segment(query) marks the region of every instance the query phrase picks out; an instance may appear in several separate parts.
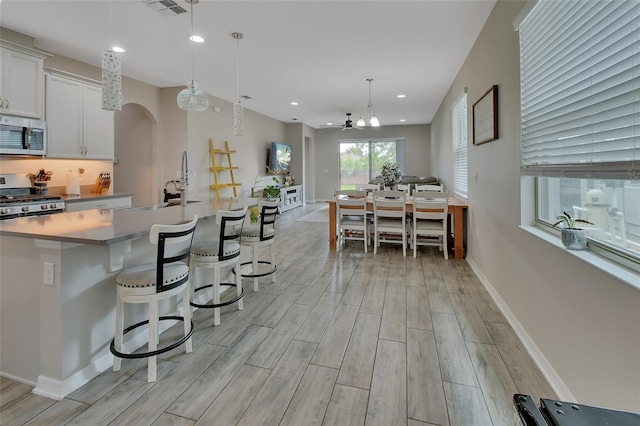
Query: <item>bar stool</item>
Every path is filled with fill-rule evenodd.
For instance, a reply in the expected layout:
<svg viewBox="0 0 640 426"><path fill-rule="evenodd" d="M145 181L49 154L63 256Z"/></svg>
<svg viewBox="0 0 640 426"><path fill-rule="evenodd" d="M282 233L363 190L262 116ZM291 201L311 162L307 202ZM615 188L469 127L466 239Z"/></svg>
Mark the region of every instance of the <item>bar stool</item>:
<svg viewBox="0 0 640 426"><path fill-rule="evenodd" d="M122 359L148 358L148 382L154 382L156 378L156 358L158 354L167 352L185 343L187 353L192 352L192 336L194 327L191 317L191 309L189 305L189 268L188 264L194 231L197 223L197 214L190 223L175 225L153 225L150 231L149 239L150 243L157 246L157 261L128 268L116 277L117 289L115 336L110 345L110 350L114 357L113 371L120 371ZM123 335L149 323L148 351L141 353L122 353ZM176 320L184 322L184 336L177 341L161 349L157 349L158 341L158 322L165 320ZM149 319L124 328L124 303L147 303L149 307ZM183 300L183 316L158 316L158 301L181 293Z"/></svg>
<svg viewBox="0 0 640 426"><path fill-rule="evenodd" d="M244 294L240 277L236 276L235 283L221 282L221 268L232 265L240 266L240 252L241 248L239 243L247 210L246 205L243 209L233 211L219 210L216 214L216 224L220 226L219 240L206 241L194 244L191 250L191 266L194 277L191 307L214 309L214 326L220 325L220 307L229 305L238 302L238 310L243 310L242 298ZM214 278L212 284L201 285L196 282L195 275L197 268L204 268L213 269ZM220 288L221 284L236 287L236 296L230 300L220 303ZM212 303L204 304L196 303L196 293L207 288L213 288L213 294Z"/></svg>
<svg viewBox="0 0 640 426"><path fill-rule="evenodd" d="M260 220L259 224L252 224L244 228L242 233L241 242L242 246L250 247L252 251L252 261L241 263L242 266L250 264L252 265L251 273L244 273L239 276L246 278L253 278L254 282L254 291L258 291L258 282L260 277L271 275L272 282L276 283L276 270L274 242L276 217L278 212L279 200L261 200L258 204L258 208L260 216ZM270 261L258 260L259 248L264 246L268 246L270 250ZM265 264L273 266L268 271L260 273L259 268L259 264ZM232 271L238 276L236 269Z"/></svg>

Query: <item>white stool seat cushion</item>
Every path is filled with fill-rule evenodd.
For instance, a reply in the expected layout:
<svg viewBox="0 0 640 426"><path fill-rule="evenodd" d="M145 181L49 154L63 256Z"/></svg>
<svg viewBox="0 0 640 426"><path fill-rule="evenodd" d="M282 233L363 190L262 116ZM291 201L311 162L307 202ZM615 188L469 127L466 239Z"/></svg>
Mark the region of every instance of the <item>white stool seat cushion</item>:
<svg viewBox="0 0 640 426"><path fill-rule="evenodd" d="M212 241L207 241L198 243L193 246L191 250L191 259L200 262L215 262L219 260L219 241L216 240ZM236 241L225 241L223 248L224 253L222 255L226 257L231 256L235 254L239 255L241 247Z"/></svg>
<svg viewBox="0 0 640 426"><path fill-rule="evenodd" d="M156 270L157 264L154 262L144 264L129 268L124 271L117 276L116 281L118 285L129 288L142 288L146 287L153 288L156 286ZM175 262L170 264L165 265L163 275L164 285L169 285L187 277L189 273L189 266L181 262Z"/></svg>
<svg viewBox="0 0 640 426"><path fill-rule="evenodd" d="M241 237L241 241L251 242L255 242L260 241L260 225L250 225L244 227L242 233ZM274 235L274 230L273 226L264 226L264 233L263 237L266 238L270 237Z"/></svg>

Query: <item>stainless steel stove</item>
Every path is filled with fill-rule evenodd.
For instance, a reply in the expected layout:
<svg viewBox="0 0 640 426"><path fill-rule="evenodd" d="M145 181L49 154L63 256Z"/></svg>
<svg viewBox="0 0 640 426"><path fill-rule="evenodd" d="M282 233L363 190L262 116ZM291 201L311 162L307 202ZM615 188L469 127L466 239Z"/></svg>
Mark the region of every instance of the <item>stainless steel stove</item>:
<svg viewBox="0 0 640 426"><path fill-rule="evenodd" d="M33 189L29 186L29 180L23 175L14 175L0 174L0 220L8 219L25 216L41 215L62 212L65 210L65 203L61 196L37 195L32 193Z"/></svg>

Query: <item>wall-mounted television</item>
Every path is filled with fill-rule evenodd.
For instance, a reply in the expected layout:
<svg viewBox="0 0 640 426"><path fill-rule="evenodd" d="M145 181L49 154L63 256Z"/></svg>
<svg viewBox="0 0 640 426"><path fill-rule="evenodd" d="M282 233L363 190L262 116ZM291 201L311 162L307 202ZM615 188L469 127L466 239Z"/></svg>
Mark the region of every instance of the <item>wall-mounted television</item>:
<svg viewBox="0 0 640 426"><path fill-rule="evenodd" d="M289 174L291 162L292 146L286 144L271 142L267 158L267 170L268 174Z"/></svg>

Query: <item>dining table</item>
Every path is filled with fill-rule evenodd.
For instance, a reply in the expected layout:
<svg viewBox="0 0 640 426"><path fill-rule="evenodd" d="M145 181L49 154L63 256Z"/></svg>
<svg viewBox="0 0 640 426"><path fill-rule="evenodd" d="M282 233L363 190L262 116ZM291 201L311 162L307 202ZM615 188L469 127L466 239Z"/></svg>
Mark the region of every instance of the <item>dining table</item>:
<svg viewBox="0 0 640 426"><path fill-rule="evenodd" d="M448 212L452 219L452 223L454 244L454 258L461 259L465 258L464 237L465 212L468 208L468 204L464 201L454 196L448 196ZM329 205L329 248L333 251L337 250L338 235L336 227L337 220L337 214L336 199L326 201ZM406 211L410 213L413 209L413 196L406 196ZM367 196L367 210L373 213L373 199L371 195Z"/></svg>

